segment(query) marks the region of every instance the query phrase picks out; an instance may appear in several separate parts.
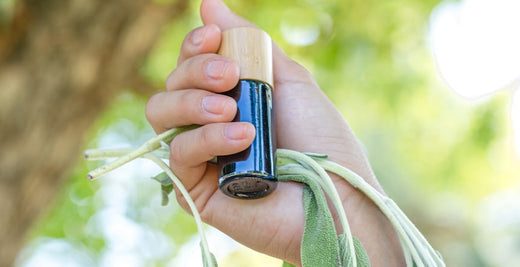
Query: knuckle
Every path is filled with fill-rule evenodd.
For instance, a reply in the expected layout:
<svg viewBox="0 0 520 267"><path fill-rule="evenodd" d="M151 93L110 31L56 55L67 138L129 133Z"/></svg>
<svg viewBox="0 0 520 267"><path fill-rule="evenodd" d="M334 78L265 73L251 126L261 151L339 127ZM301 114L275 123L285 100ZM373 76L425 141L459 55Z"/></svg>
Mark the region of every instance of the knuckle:
<svg viewBox="0 0 520 267"><path fill-rule="evenodd" d="M204 127L200 133L200 135L199 139L201 147L205 147L207 148L212 146L212 141L214 133L215 132L206 127Z"/></svg>
<svg viewBox="0 0 520 267"><path fill-rule="evenodd" d="M155 122L157 114L156 111L157 106L157 102L159 99L159 94L154 94L156 95L152 95L148 101L145 107L145 115L148 121L152 124Z"/></svg>
<svg viewBox="0 0 520 267"><path fill-rule="evenodd" d="M167 91L170 91L174 89L175 84L174 80L177 72L178 72L178 68L177 68L172 71L171 71L166 79L165 83L165 87Z"/></svg>
<svg viewBox="0 0 520 267"><path fill-rule="evenodd" d="M177 106L176 110L176 114L171 114L178 118L180 122L187 123L191 123L191 120L198 122L197 119L203 111L202 105L202 101L203 95L195 90L182 90L177 93L176 97L175 102Z"/></svg>
<svg viewBox="0 0 520 267"><path fill-rule="evenodd" d="M184 107L190 107L191 105L191 97L193 93L193 90L181 90L180 92L179 90L175 97L179 105L181 105Z"/></svg>
<svg viewBox="0 0 520 267"><path fill-rule="evenodd" d="M183 151L183 147L182 142L175 142L177 138L176 138L171 142L170 147L170 163L171 167L174 167L178 165L182 165L185 161L185 157Z"/></svg>

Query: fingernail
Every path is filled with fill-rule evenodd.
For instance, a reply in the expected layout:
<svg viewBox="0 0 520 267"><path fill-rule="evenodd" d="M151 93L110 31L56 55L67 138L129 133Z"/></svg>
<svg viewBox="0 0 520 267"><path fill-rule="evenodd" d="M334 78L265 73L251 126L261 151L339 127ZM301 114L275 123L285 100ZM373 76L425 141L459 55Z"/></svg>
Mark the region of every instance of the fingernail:
<svg viewBox="0 0 520 267"><path fill-rule="evenodd" d="M206 75L211 78L214 79L220 79L223 77L226 70L229 65L230 62L225 60L214 60L209 63L206 67Z"/></svg>
<svg viewBox="0 0 520 267"><path fill-rule="evenodd" d="M248 134L248 129L246 125L242 124L233 123L226 126L225 131L225 135L228 139L233 140L241 140L246 138Z"/></svg>
<svg viewBox="0 0 520 267"><path fill-rule="evenodd" d="M201 44L204 38L205 30L204 28L200 28L193 32L191 39L193 45L197 46Z"/></svg>
<svg viewBox="0 0 520 267"><path fill-rule="evenodd" d="M225 107L225 100L223 96L215 95L211 95L204 97L202 100L202 106L205 111L209 113L216 114L222 114Z"/></svg>

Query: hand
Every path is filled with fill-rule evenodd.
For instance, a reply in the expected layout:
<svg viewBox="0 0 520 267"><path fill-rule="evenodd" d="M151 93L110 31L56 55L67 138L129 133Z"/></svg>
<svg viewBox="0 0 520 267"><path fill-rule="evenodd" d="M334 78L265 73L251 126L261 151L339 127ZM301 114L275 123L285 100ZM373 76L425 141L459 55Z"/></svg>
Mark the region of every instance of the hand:
<svg viewBox="0 0 520 267"><path fill-rule="evenodd" d="M237 110L235 100L219 93L232 89L238 81L239 69L235 61L215 54L220 44L221 30L240 26L255 26L232 12L219 0L204 0L201 7L201 16L205 26L195 29L187 35L182 45L177 67L166 80L166 91L153 95L147 106L147 117L155 131L159 133L174 127L197 124L202 127L178 135L171 143L170 167L181 180L194 200L203 220L252 249L283 259L296 265L300 265L300 245L304 227L304 219L302 203L302 186L295 183L280 183L273 193L264 198L256 200L239 200L225 196L217 186L218 173L216 166L206 162L215 156L237 153L247 148L255 137L255 129L251 124L242 122L231 122ZM320 89L309 73L302 67L287 57L277 45L273 43L274 73L274 105L278 147L326 154L333 160L351 169L363 177L374 187L382 191L356 138L338 111ZM369 199L341 179L332 177L341 197L354 234L364 245L373 266L403 265L403 257L397 237L390 224ZM177 191L177 202L187 210L187 203Z"/></svg>

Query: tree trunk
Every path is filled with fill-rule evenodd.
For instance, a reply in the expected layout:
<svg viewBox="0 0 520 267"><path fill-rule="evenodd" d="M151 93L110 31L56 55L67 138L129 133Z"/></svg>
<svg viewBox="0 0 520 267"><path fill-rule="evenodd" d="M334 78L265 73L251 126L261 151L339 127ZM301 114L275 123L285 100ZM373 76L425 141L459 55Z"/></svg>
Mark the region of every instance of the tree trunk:
<svg viewBox="0 0 520 267"><path fill-rule="evenodd" d="M0 266L8 266L12 264L25 239L25 233L56 193L68 171L77 159L84 140L84 134L98 115L121 89L134 87L139 81L137 69L157 39L163 25L186 10L189 1L181 0L171 1L167 4L158 4L163 1L132 0L114 0L110 1L96 0L83 1L79 0L64 1L18 0L10 21L0 18L0 211Z"/></svg>

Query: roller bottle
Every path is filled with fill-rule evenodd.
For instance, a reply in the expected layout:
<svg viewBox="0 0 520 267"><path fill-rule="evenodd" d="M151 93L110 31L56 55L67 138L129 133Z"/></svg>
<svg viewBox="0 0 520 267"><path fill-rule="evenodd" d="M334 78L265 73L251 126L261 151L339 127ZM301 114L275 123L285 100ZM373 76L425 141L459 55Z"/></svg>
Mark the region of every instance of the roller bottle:
<svg viewBox="0 0 520 267"><path fill-rule="evenodd" d="M238 84L231 90L224 93L236 100L238 109L234 121L251 122L256 128L256 135L251 145L245 150L235 154L217 157L219 172L219 187L223 193L231 197L243 199L254 199L264 197L273 191L277 184L275 151L276 147L274 126L272 96L273 88L272 46L270 37L263 31L255 28L243 27L226 30L222 34L222 40L218 54L234 59L240 65L240 78Z"/></svg>

